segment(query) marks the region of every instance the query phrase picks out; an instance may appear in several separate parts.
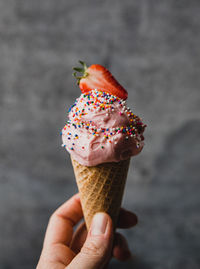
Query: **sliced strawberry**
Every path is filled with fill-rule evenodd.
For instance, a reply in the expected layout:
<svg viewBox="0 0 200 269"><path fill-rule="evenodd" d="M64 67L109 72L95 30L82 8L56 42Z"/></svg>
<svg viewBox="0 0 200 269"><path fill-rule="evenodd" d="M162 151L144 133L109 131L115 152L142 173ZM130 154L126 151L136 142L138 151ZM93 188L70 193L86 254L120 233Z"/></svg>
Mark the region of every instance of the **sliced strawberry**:
<svg viewBox="0 0 200 269"><path fill-rule="evenodd" d="M128 95L127 91L122 87L109 71L104 67L100 65L96 64L94 64L87 68L86 64L84 62L80 61L80 63L84 66L81 68L74 68L74 70L84 74L81 76L77 76L77 75L76 71L73 75L77 78L79 86L82 92L85 93L95 89L98 90L114 95L122 99L127 99Z"/></svg>

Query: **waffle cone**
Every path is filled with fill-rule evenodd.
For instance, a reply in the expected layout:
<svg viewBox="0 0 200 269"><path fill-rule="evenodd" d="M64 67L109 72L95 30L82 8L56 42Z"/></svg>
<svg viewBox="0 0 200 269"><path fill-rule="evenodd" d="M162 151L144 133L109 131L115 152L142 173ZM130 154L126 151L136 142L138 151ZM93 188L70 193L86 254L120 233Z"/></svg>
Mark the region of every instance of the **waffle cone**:
<svg viewBox="0 0 200 269"><path fill-rule="evenodd" d="M121 161L117 163L105 163L95 166L88 167L82 165L73 159L71 158L78 187L84 216L87 228L89 229L91 222L92 218L96 212L104 212L108 213L111 217L113 221L114 227L116 227L119 211L121 205L125 184L129 166L130 158L126 160Z"/></svg>

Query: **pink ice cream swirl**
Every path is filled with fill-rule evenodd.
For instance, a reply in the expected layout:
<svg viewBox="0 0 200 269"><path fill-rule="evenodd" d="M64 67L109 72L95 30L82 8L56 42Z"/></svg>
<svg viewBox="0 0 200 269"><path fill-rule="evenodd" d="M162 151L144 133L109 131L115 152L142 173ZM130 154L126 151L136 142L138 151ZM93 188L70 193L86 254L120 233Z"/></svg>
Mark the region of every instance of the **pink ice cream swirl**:
<svg viewBox="0 0 200 269"><path fill-rule="evenodd" d="M146 126L142 122L140 118L132 113L130 109L126 105L125 101L115 96L97 90L93 90L86 94L81 94L81 95L72 106L69 111L69 119L67 123L64 127L61 133L63 142L62 146L71 154L72 158L79 162L81 164L87 166L95 166L102 163L111 162L118 162L127 159L132 156L137 155L142 149L144 144L143 139L144 141L143 133Z"/></svg>

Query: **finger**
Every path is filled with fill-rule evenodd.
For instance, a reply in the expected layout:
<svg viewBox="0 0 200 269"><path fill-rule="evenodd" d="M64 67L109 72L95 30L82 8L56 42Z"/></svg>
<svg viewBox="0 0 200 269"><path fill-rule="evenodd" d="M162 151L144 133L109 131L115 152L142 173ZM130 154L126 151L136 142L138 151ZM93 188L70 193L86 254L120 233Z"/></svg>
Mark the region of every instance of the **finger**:
<svg viewBox="0 0 200 269"><path fill-rule="evenodd" d="M48 268L55 269L53 268L59 269L63 269L72 261L75 256L75 253L66 246L63 244L55 244L50 247L42 250L42 254L41 255L36 269L41 269Z"/></svg>
<svg viewBox="0 0 200 269"><path fill-rule="evenodd" d="M44 242L44 247L46 247L52 244L60 243L62 244L69 245L72 238L73 228L73 227L83 216L79 195L77 194L76 194L69 200L62 205L55 211L51 217L48 225Z"/></svg>
<svg viewBox="0 0 200 269"><path fill-rule="evenodd" d="M116 233L115 235L113 247L113 257L121 261L123 261L127 260L131 258L131 253L126 240L122 234Z"/></svg>
<svg viewBox="0 0 200 269"><path fill-rule="evenodd" d="M117 226L119 228L129 228L134 226L138 223L138 219L136 215L136 214L133 213L133 212L126 210L122 208L120 210Z"/></svg>
<svg viewBox="0 0 200 269"><path fill-rule="evenodd" d="M72 269L74 268L79 269L90 269L103 268L107 263L111 255L113 239L113 228L112 221L108 214L104 213L97 213L94 217L86 240L80 252L72 261L68 266L67 269Z"/></svg>
<svg viewBox="0 0 200 269"><path fill-rule="evenodd" d="M80 225L77 229L73 236L70 248L72 249L75 254L79 253L87 237L87 229L85 223L85 222L81 223Z"/></svg>
<svg viewBox="0 0 200 269"><path fill-rule="evenodd" d="M85 224L86 223L82 223L77 229L73 237L71 244L71 248L76 254L79 253L86 239L87 235L87 230ZM137 221L137 216L133 213L124 209L121 208L120 211L119 219L121 223L119 223L121 228L123 227L128 228L133 226L136 225Z"/></svg>
<svg viewBox="0 0 200 269"><path fill-rule="evenodd" d="M50 268L63 268L70 263L73 258L74 258L75 254L66 244L70 243L72 237L73 227L83 216L80 201L79 194L75 195L69 200L57 209L53 214L50 219L47 229L45 237L44 244L41 256L38 264L37 269Z"/></svg>

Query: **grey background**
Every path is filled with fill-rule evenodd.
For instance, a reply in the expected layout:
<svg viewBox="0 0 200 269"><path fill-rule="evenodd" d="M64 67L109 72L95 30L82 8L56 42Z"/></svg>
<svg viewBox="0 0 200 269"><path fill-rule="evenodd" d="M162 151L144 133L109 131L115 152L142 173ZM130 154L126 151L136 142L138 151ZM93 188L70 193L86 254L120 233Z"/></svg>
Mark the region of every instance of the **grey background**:
<svg viewBox="0 0 200 269"><path fill-rule="evenodd" d="M86 0L60 1L46 0L0 0L0 175L0 269L25 269L35 268L41 250L43 238L49 216L57 207L77 191L69 156L61 146L60 131L67 119L67 109L79 95L80 91L71 75L72 67L76 65L79 59L84 60L89 64L98 63L107 66L129 92L128 104L136 114L140 115L148 126L145 133L146 145L140 156L132 159L123 204L127 208L136 212L139 217L139 225L132 230L122 231L129 239L130 248L135 258L125 264L115 261L111 262L110 268L161 269L195 269L200 268L200 225L199 206L200 138L200 35L200 1L196 0L123 0L98 1Z"/></svg>

